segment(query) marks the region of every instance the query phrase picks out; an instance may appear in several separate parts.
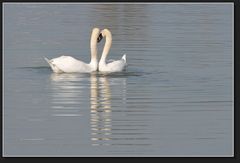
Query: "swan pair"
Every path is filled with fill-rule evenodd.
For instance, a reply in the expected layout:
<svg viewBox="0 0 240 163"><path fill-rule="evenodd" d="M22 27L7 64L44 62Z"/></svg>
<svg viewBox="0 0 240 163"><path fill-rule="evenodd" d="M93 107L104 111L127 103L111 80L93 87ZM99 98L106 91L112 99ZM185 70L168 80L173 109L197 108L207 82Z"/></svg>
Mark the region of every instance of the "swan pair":
<svg viewBox="0 0 240 163"><path fill-rule="evenodd" d="M91 39L90 41L91 59L90 63L85 63L70 56L61 56L57 58L54 58L50 60L46 58L44 58L48 63L53 71L53 72L58 73L71 73L78 72L87 73L99 70L101 72L119 72L124 71L127 65L126 60L126 54L124 54L120 60L113 61L109 63L106 62L106 59L110 50L112 42L112 36L111 32L107 29L105 29L100 32L100 28L94 28L92 31ZM97 43L101 41L103 37L106 37L106 41L103 50L99 63L98 64L97 47Z"/></svg>

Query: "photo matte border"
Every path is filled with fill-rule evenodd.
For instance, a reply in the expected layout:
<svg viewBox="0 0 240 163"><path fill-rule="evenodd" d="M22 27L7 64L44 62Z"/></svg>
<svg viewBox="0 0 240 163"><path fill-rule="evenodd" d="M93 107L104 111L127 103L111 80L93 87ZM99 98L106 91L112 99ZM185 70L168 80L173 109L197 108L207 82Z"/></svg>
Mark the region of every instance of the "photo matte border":
<svg viewBox="0 0 240 163"><path fill-rule="evenodd" d="M147 3L151 2L152 3L158 2L159 3L176 3L174 2L181 3L193 3L197 2L202 3L207 2L205 3L211 2L209 3L232 2L234 5L234 23L233 21L234 27L233 33L234 39L234 47L233 76L234 81L233 85L234 93L233 97L234 99L234 156L225 158L226 157L161 157L156 159L163 160L167 160L172 161L176 160L185 162L188 161L192 162L197 160L202 161L208 160L211 161L219 161L217 162L226 161L234 161L238 159L239 159L239 133L239 115L239 110L236 108L240 108L238 103L236 102L237 98L237 92L238 88L236 84L237 83L239 83L237 72L237 62L238 58L239 50L239 30L240 28L237 20L240 20L239 13L239 1L237 0L197 0L184 0L186 1L178 0L170 0L166 1L162 0L154 1L150 0L152 1L144 1ZM1 13L1 23L3 28L3 3L12 3L10 2L23 3L25 2L30 3L39 3L37 2L43 3L47 2L54 3L60 2L61 3L69 3L76 2L80 3L84 2L89 3L95 2L100 3L108 2L112 3L125 2L127 1L103 1L101 2L94 0L89 1L85 0L80 1L76 0L62 1L55 1L43 0L39 1L25 0L22 1L18 0L5 0L1 5L2 12ZM61 159L56 159L56 157L52 158L53 157L33 157L35 158L29 157L3 157L3 152L2 154L1 161L8 160L15 160L20 159L19 161L25 160L26 161L31 161L31 162L37 158L40 160L44 161L47 159L60 161L61 160L65 161L70 158L62 157L58 157ZM79 159L79 157L72 157L69 159L89 160L88 157ZM142 157L138 160L152 159L154 157ZM3 71L3 49L2 51L2 55L1 59L2 63L2 73ZM97 159L97 157L89 157L94 160L93 161ZM139 159L135 158L130 158L134 161L136 161ZM126 2L131 2L135 3L137 1L135 1L130 0ZM101 157L101 159L106 160L110 159ZM3 82L3 73L1 76ZM2 128L1 133L1 137L2 135L3 128ZM113 157L119 159L123 159L125 158L121 158ZM3 35L3 29L2 31L2 37ZM3 36L2 38L2 42L3 44ZM3 85L2 84L2 89L3 90ZM1 45L1 50L2 48L2 44ZM3 96L2 96L2 101L3 100ZM128 158L130 157L125 157L126 158L130 159ZM3 117L2 113L1 111L1 114ZM2 92L2 94L3 95L3 91ZM2 125L0 126L3 127ZM3 149L2 147L1 150Z"/></svg>

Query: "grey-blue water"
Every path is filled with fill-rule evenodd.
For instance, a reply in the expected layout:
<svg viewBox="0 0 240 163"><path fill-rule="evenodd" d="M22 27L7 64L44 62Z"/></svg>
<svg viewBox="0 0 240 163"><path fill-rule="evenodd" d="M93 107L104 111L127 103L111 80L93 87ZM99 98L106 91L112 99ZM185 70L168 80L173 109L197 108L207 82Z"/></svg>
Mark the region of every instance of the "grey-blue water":
<svg viewBox="0 0 240 163"><path fill-rule="evenodd" d="M44 4L4 3L4 67L3 152L4 156L124 156L231 156L233 152L233 38L233 7L232 3L218 4L214 3L198 4L167 4L161 3L155 4ZM108 59L118 59L126 52L128 67L126 72L107 74L96 73L86 74L75 73L71 74L54 74L42 57L54 58L63 55L69 55L86 62L90 62L90 37L93 27L109 28L113 36L113 42ZM98 48L100 54L105 41L101 41Z"/></svg>

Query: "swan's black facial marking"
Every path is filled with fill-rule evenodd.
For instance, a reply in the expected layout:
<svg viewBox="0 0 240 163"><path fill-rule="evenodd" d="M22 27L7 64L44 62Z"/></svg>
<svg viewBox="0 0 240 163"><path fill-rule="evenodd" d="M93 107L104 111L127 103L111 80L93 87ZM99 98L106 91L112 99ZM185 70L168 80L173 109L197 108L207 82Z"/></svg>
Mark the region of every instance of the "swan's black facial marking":
<svg viewBox="0 0 240 163"><path fill-rule="evenodd" d="M97 39L97 43L99 43L102 39L103 37L101 32Z"/></svg>

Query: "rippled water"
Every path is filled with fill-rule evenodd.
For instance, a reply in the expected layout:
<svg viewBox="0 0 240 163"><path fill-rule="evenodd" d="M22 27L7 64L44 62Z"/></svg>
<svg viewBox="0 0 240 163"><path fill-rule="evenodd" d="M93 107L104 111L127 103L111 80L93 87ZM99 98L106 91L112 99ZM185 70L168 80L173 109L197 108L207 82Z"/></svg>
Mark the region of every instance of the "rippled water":
<svg viewBox="0 0 240 163"><path fill-rule="evenodd" d="M232 17L233 7L232 3L218 4L168 4L164 3L154 4L29 4L9 4L4 4L4 108L3 112L4 124L3 152L4 156L217 156L231 156L233 152L233 41L232 30L233 26ZM113 33L113 42L109 58L117 59L127 52L128 67L126 72L108 74L96 72L89 74L74 73L70 74L53 74L43 57L53 58L62 55L69 55L82 60L88 62L90 57L89 43L92 27L109 28ZM99 54L104 44L99 43Z"/></svg>

